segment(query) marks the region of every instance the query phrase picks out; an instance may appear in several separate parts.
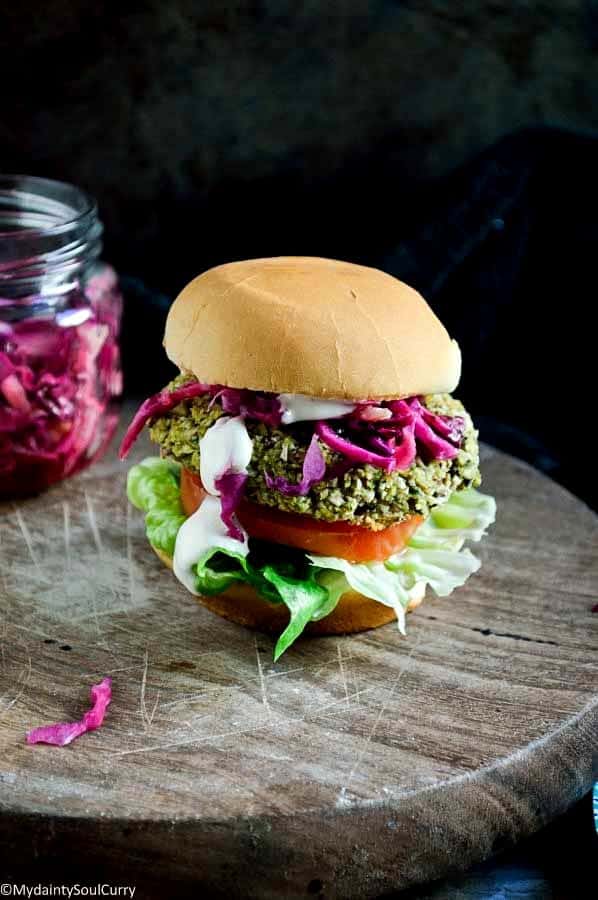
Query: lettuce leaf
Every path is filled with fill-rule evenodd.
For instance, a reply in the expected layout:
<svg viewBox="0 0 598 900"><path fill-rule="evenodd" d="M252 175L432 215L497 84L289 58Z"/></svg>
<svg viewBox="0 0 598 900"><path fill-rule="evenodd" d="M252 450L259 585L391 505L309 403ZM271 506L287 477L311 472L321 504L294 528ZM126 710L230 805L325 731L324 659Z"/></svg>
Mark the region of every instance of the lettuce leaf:
<svg viewBox="0 0 598 900"><path fill-rule="evenodd" d="M280 546L250 539L250 552L247 557L220 548L216 548L204 554L196 566L196 585L199 592L207 595L220 593L238 581L249 583L265 600L274 603L284 603L290 612L289 624L277 641L274 656L275 662L303 631L310 620L322 618L332 610L338 601L340 595L330 593L328 588L319 584L316 579L318 569L307 564L303 551L282 552ZM270 558L270 562L264 564L264 558Z"/></svg>
<svg viewBox="0 0 598 900"><path fill-rule="evenodd" d="M299 636L311 620L315 618L323 618L331 609L328 590L316 582L317 570L310 566L308 577L303 579L295 579L281 575L274 566L266 566L263 570L263 577L274 586L290 613L290 620L288 626L278 639L274 653L274 661L278 660L281 655ZM337 596L334 606L339 601Z"/></svg>
<svg viewBox="0 0 598 900"><path fill-rule="evenodd" d="M352 563L342 558L330 557L323 557L309 554L309 558L313 565L322 570L333 570L343 575L345 582L344 591L339 584L337 588L338 595L337 602L345 591L354 590L384 605L392 607L396 614L400 631L404 634L405 612L411 598L400 577L387 568L384 562L362 563Z"/></svg>
<svg viewBox="0 0 598 900"><path fill-rule="evenodd" d="M429 585L439 598L448 596L454 589L463 585L470 575L478 570L482 563L467 549L461 549L465 540L479 541L496 518L496 504L494 498L471 489L453 494L442 506L437 507L415 533L404 550L383 562L353 564L343 559L310 554L309 559L315 566L342 572L349 587L394 609L400 631L404 633L405 613L410 601L415 598L422 588Z"/></svg>
<svg viewBox="0 0 598 900"><path fill-rule="evenodd" d="M177 534L186 517L183 511L180 498L180 465L157 457L149 457L130 469L127 480L127 495L130 502L136 507L146 513L145 521L148 540L155 547L173 556Z"/></svg>
<svg viewBox="0 0 598 900"><path fill-rule="evenodd" d="M418 529L409 541L409 548L453 549L458 551L466 540L479 542L485 534L488 527L496 520L496 503L493 497L483 494L474 488L454 493L441 505L433 509L430 515Z"/></svg>
<svg viewBox="0 0 598 900"><path fill-rule="evenodd" d="M225 590L237 581L245 581L248 567L246 557L220 548L213 548L201 557L196 566L196 585L199 592L207 596L218 594Z"/></svg>
<svg viewBox="0 0 598 900"><path fill-rule="evenodd" d="M263 575L263 568L253 562L251 550L248 556L234 553L227 549L219 547L208 551L200 558L195 569L196 573L196 587L199 592L208 595L212 595L222 592L236 582L244 582L250 584L264 599L277 603L281 602L281 598L276 590Z"/></svg>
<svg viewBox="0 0 598 900"><path fill-rule="evenodd" d="M440 597L447 596L480 567L480 561L467 549L462 549L466 540L479 541L495 518L496 504L493 498L472 489L453 494L442 506L437 507L415 533L404 550L383 562L355 564L340 558L319 556L284 546L250 539L248 555L243 555L216 545L202 554L194 567L197 591L207 595L219 594L236 582L244 582L252 586L263 599L273 603L283 603L290 612L290 622L275 646L275 661L296 640L310 621L316 621L328 615L347 591L354 590L394 609L400 631L404 634L406 610L411 600L419 596L427 585ZM146 512L146 530L150 543L172 556L177 533L185 518L180 502L178 465L158 458L149 458L130 470L127 489L130 502Z"/></svg>

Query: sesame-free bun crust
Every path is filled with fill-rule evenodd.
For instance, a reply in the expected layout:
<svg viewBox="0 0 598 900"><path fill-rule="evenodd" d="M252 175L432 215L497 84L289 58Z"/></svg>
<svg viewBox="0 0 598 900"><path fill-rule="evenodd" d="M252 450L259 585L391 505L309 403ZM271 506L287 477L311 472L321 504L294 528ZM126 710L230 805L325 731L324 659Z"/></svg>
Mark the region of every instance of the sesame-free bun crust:
<svg viewBox="0 0 598 900"><path fill-rule="evenodd" d="M277 605L264 600L249 585L237 584L218 595L210 596L196 596L195 599L206 608L228 620L244 626L266 632L280 633L288 624L289 616L286 607L282 604ZM306 629L307 633L323 635L344 634L364 631L389 623L397 618L391 607L387 607L356 592L351 591L342 596L334 610L326 617L318 621L309 623ZM155 552L165 565L172 569L172 559L165 553L154 547ZM409 604L408 611L419 605L424 597L425 589L422 585L421 594Z"/></svg>
<svg viewBox="0 0 598 900"><path fill-rule="evenodd" d="M460 349L422 297L413 288L379 270L345 262L309 257L279 257L235 262L212 268L190 282L174 301L167 319L164 344L168 357L181 369L208 383L280 393L294 393L351 400L391 398L429 393L453 392L459 380L461 364Z"/></svg>

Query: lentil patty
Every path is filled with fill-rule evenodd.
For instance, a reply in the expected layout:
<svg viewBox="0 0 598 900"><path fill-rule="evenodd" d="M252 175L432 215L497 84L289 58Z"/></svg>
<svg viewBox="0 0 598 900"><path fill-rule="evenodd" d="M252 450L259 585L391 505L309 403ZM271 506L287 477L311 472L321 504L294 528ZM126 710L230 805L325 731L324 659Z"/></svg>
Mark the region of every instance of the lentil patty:
<svg viewBox="0 0 598 900"><path fill-rule="evenodd" d="M477 433L469 416L460 402L447 394L424 395L421 402L434 413L463 416L466 424L462 445L456 457L450 460L423 461L418 456L408 470L388 472L368 464L355 466L340 476L315 484L306 496L289 496L267 487L263 474L282 475L292 482L300 480L304 457L313 433L313 422L274 428L247 419L246 426L253 443L253 451L246 488L246 496L251 501L289 512L309 515L327 522L343 521L378 530L402 521L415 513L426 517L432 508L442 503L454 491L478 486L480 481ZM167 414L154 420L150 426L150 436L161 448L162 454L177 461L192 472L199 473L200 462L199 441L211 425L225 414L217 400L210 406L210 398L205 396L181 403ZM327 465L333 465L343 458L319 441ZM179 376L170 387L188 380L188 376Z"/></svg>

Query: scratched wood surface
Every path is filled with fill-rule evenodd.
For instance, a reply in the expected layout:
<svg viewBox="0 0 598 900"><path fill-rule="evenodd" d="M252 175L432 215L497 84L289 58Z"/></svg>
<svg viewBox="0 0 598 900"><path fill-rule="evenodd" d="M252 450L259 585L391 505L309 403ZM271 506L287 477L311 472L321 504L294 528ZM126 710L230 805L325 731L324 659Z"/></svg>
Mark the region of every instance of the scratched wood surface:
<svg viewBox="0 0 598 900"><path fill-rule="evenodd" d="M498 520L487 539L474 549L484 561L481 571L450 599L426 601L408 620L408 636L402 639L394 625L352 637L303 639L274 666L272 639L218 619L191 599L146 546L141 515L127 505L124 489L126 467L112 454L90 470L38 498L0 507L0 854L12 862L46 856L110 861L111 867L199 884L210 896L374 896L468 866L534 831L590 789L598 747L598 616L590 611L597 601L598 537L596 517L575 498L525 465L488 448L483 452L484 487L498 498ZM64 749L24 745L24 732L35 725L79 716L86 707L89 685L110 674L114 697L104 727ZM141 442L136 459L148 452Z"/></svg>

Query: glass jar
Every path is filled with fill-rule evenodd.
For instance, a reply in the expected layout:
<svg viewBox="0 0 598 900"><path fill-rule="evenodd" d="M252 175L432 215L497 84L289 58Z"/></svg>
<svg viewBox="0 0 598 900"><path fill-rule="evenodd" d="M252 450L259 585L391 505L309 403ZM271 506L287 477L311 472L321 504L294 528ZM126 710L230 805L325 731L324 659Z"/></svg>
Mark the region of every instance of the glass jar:
<svg viewBox="0 0 598 900"><path fill-rule="evenodd" d="M0 176L0 496L5 498L34 493L75 472L102 455L118 423L114 401L121 394L122 384L118 340L123 302L114 270L100 260L102 228L93 199L74 185L28 176Z"/></svg>

